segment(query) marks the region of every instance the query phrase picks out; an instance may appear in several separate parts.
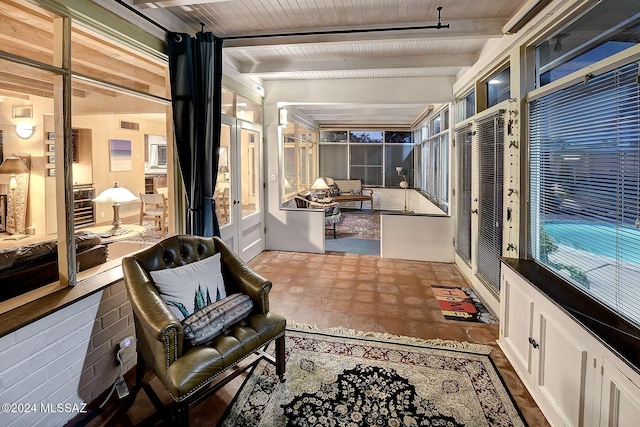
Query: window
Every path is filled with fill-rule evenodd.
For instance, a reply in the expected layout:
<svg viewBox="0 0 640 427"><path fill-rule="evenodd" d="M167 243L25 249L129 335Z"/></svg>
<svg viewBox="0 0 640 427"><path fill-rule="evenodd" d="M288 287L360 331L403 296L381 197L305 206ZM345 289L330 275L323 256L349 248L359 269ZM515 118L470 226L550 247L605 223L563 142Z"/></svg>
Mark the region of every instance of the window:
<svg viewBox="0 0 640 427"><path fill-rule="evenodd" d="M239 119L258 124L262 124L262 105L259 103L246 98L236 94L236 113L235 117Z"/></svg>
<svg viewBox="0 0 640 427"><path fill-rule="evenodd" d="M471 91L470 93L456 101L456 116L457 122L461 122L475 115L475 91Z"/></svg>
<svg viewBox="0 0 640 427"><path fill-rule="evenodd" d="M637 284L640 273L640 87L637 82L639 67L637 61L593 78L585 84L581 83L544 96L530 103L531 152L530 167L531 210L530 215L530 253L535 260L558 274L575 286L636 324L640 324L640 289Z"/></svg>
<svg viewBox="0 0 640 427"><path fill-rule="evenodd" d="M297 193L307 190L313 183L317 175L317 132L306 127L289 121L287 126L283 130L283 148L284 152L283 161L283 183L282 202L287 201Z"/></svg>
<svg viewBox="0 0 640 427"><path fill-rule="evenodd" d="M472 199L471 159L473 135L470 125L456 131L455 141L456 151L457 187L456 199L457 203L456 210L456 233L455 244L457 253L467 262L471 263L471 213L472 207L471 203Z"/></svg>
<svg viewBox="0 0 640 427"><path fill-rule="evenodd" d="M638 9L636 0L621 0L613 6L610 2L599 2L581 18L571 23L541 43L536 48L536 53L538 88L581 69L588 67L598 61L636 45L640 39L640 19L637 14ZM594 31L594 29L607 29L607 31Z"/></svg>
<svg viewBox="0 0 640 427"><path fill-rule="evenodd" d="M484 82L487 94L487 108L494 106L510 98L510 69L509 67L492 76Z"/></svg>
<svg viewBox="0 0 640 427"><path fill-rule="evenodd" d="M476 274L487 287L497 295L500 288L500 259L502 255L503 213L503 180L504 158L504 119L501 114L478 122L478 159L479 183L478 206L478 235L476 244L477 268Z"/></svg>
<svg viewBox="0 0 640 427"><path fill-rule="evenodd" d="M433 129L435 133L431 136L424 139L419 145L420 152L419 161L420 167L418 175L419 187L428 195L432 202L439 206L443 211L448 212L449 174L449 135L447 131L449 123L449 118L448 108L427 119L427 124L422 127L430 130ZM428 133L422 132L423 135Z"/></svg>
<svg viewBox="0 0 640 427"><path fill-rule="evenodd" d="M369 130L330 131L320 131L320 175L337 179L361 179L364 185L397 187L399 182L396 167L403 166L403 175L406 174L408 182L412 185L414 168L413 163L413 136L410 131L396 130L375 131Z"/></svg>
<svg viewBox="0 0 640 427"><path fill-rule="evenodd" d="M0 129L0 157L17 156L23 159L29 171L23 196L22 215L16 214L18 231L30 233L29 239L3 242L5 248L11 244L17 247L33 242L58 239L65 233L66 241L74 241L73 231L67 232L67 225L72 221L76 231L89 230L96 226L112 227L113 209L111 204L95 203L91 200L102 191L116 183L136 194L146 191L145 166L160 168L171 160L172 151L166 147L166 112L169 101L163 98L166 93L167 63L158 56L132 48L127 42L137 40L133 33L118 39L115 32L106 37L75 19L61 19L67 10L60 7L60 15L30 2L8 0L3 3L3 19L10 24L0 27L0 36L3 40L0 56L0 67L7 72L0 86ZM120 205L120 216L124 223L138 223L139 203L133 202ZM60 263L61 277L68 277L70 286L76 284L75 271L82 271L87 265L69 259L69 266ZM15 128L17 121L26 122L36 130L30 137L19 140L17 134L5 130ZM110 242L109 257L116 258L137 248ZM31 117L12 117L13 107L30 107ZM73 191L69 200L59 193L62 188ZM37 48L30 41L34 33L40 36ZM70 99L71 110L63 109L63 99ZM164 144L149 144L150 138L160 138ZM58 212L71 212L71 218L58 216ZM161 180L167 186L166 168ZM71 34L71 40L62 37L68 30ZM52 8L58 7L50 2L43 2ZM66 209L59 209L61 203L67 203ZM62 56L70 50L71 58ZM0 175L0 188L5 182Z"/></svg>

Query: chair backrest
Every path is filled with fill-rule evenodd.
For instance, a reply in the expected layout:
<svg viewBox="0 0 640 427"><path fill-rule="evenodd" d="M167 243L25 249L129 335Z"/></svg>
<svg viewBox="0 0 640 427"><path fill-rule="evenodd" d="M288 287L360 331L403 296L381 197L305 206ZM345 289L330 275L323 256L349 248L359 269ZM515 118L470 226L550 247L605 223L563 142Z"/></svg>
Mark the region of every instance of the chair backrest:
<svg viewBox="0 0 640 427"><path fill-rule="evenodd" d="M296 207L299 208L308 208L310 204L311 199L311 195L309 193L305 194L298 193L295 197Z"/></svg>
<svg viewBox="0 0 640 427"><path fill-rule="evenodd" d="M165 205L166 201L165 195L161 194L149 194L141 193L140 192L139 197L142 203L146 205L156 205L161 206Z"/></svg>
<svg viewBox="0 0 640 427"><path fill-rule="evenodd" d="M186 265L212 256L219 252L216 246L215 238L190 235L174 235L160 241L150 247L139 252L131 256L142 268L150 277L149 272Z"/></svg>

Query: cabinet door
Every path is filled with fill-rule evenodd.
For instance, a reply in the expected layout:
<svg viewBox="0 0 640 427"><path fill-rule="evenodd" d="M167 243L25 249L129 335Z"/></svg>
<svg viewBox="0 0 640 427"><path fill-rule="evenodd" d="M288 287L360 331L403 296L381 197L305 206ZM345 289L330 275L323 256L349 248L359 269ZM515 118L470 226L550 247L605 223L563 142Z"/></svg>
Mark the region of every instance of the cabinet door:
<svg viewBox="0 0 640 427"><path fill-rule="evenodd" d="M530 387L534 385L533 376L532 354L533 348L529 340L533 333L534 299L529 295L521 284L521 280L514 279L503 269L501 292L501 300L500 345L524 383Z"/></svg>
<svg viewBox="0 0 640 427"><path fill-rule="evenodd" d="M622 372L607 359L605 358L603 364L603 374L600 427L634 427L639 425L640 421L640 378L632 373L626 375Z"/></svg>
<svg viewBox="0 0 640 427"><path fill-rule="evenodd" d="M585 426L585 406L591 407L591 387L592 381L587 381L588 350L583 344L578 331L571 329L564 328L560 322L554 318L553 313L540 307L536 311L536 320L538 329L534 336L534 341L538 344L534 358L536 365L536 387L538 394L544 401L540 405L546 404L552 411L545 412L553 425ZM589 404L586 405L586 396L589 396ZM590 367L589 379L594 368Z"/></svg>

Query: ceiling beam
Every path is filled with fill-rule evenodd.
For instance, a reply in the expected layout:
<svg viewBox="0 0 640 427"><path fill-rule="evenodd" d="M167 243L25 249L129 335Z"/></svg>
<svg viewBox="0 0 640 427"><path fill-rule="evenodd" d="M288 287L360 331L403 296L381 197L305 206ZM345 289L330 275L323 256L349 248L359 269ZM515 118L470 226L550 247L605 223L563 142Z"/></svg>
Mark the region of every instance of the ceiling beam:
<svg viewBox="0 0 640 427"><path fill-rule="evenodd" d="M222 46L226 49L240 47L286 45L296 44L349 42L355 41L402 40L439 40L471 38L476 39L498 38L503 35L502 30L503 20L497 19L488 19L486 20L461 20L449 22L451 28L445 29L415 29L415 27L424 27L432 23L417 23L400 26L396 25L392 26L368 27L357 26L338 28L328 28L314 31L326 31L325 33L303 34L294 32L273 34L263 33L256 35L243 35L229 36L219 35L224 41Z"/></svg>
<svg viewBox="0 0 640 427"><path fill-rule="evenodd" d="M239 63L238 71L247 75L264 75L287 72L316 72L388 69L438 68L461 67L469 67L473 65L475 60L475 55L467 54L453 55L406 56L392 57L358 59L285 62L253 63Z"/></svg>

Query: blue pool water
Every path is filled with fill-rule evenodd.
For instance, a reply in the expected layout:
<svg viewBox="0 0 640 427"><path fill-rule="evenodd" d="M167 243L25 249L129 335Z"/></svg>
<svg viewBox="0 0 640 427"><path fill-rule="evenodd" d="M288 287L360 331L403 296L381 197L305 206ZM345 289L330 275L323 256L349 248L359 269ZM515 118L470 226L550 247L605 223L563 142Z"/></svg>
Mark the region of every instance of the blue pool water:
<svg viewBox="0 0 640 427"><path fill-rule="evenodd" d="M640 229L634 228L617 228L611 225L574 222L546 222L543 229L559 244L613 258L617 256L623 261L640 264Z"/></svg>

